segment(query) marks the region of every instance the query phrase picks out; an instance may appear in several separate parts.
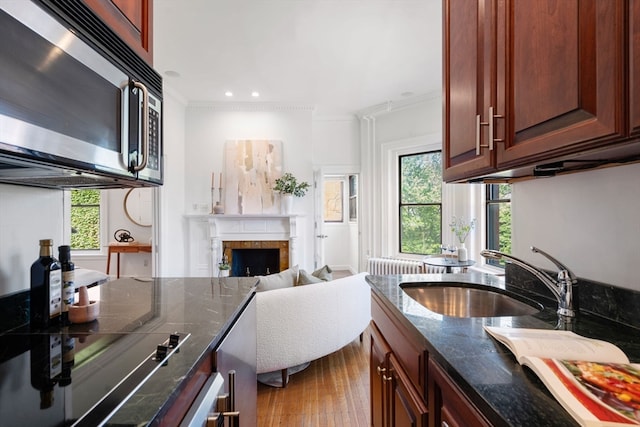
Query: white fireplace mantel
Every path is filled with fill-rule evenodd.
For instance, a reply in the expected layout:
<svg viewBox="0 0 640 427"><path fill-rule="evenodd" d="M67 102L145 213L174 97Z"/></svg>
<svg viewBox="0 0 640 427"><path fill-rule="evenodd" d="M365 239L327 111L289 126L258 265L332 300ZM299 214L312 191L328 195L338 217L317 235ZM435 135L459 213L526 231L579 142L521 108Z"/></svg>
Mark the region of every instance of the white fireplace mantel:
<svg viewBox="0 0 640 427"><path fill-rule="evenodd" d="M195 214L186 216L188 225L188 248L186 264L189 268L190 277L212 277L218 274L217 264L222 257L222 242L227 241L239 241L250 240L254 241L285 240L289 242L289 265L296 265L301 257L300 253L302 246L299 240L299 230L303 229L300 223L305 217L300 215L257 215L235 214L227 215Z"/></svg>

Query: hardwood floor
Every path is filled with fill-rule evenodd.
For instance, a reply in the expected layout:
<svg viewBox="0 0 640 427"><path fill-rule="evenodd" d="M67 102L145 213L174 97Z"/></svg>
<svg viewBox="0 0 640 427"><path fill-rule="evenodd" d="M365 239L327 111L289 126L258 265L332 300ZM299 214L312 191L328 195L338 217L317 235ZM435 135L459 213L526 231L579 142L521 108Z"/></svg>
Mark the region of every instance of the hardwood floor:
<svg viewBox="0 0 640 427"><path fill-rule="evenodd" d="M358 338L338 351L313 362L305 370L290 376L289 383L286 388L275 388L258 383L258 427L290 426L295 427L370 426L369 359L370 336L368 329L364 332L362 343Z"/></svg>

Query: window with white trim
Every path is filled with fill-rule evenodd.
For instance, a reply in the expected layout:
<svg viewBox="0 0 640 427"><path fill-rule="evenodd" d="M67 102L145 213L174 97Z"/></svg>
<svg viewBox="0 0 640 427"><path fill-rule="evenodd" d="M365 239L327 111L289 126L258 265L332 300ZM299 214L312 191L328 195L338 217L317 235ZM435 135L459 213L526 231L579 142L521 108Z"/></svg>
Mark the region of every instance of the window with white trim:
<svg viewBox="0 0 640 427"><path fill-rule="evenodd" d="M442 240L442 173L441 150L399 156L399 208L399 252L406 254L430 254L439 253Z"/></svg>

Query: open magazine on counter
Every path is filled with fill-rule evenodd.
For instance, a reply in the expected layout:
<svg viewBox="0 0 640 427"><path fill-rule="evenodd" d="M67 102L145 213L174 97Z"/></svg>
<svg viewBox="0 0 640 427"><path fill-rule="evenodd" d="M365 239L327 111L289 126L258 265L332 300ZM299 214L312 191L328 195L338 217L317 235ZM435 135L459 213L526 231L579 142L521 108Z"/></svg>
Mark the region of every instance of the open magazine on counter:
<svg viewBox="0 0 640 427"><path fill-rule="evenodd" d="M485 326L486 331L510 350L520 364L529 367L541 380L563 407L583 426L625 426L640 425L640 364L632 364L620 348L609 342L584 337L569 331L509 328Z"/></svg>

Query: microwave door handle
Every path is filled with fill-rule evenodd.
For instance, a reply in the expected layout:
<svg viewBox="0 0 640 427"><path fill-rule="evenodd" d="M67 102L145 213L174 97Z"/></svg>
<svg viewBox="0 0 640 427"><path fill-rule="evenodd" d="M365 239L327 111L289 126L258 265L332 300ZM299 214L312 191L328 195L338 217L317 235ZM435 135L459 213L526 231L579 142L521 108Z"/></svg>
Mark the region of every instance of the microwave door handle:
<svg viewBox="0 0 640 427"><path fill-rule="evenodd" d="M135 172L139 172L147 167L149 151L149 101L148 90L143 83L136 81L132 81L133 86L141 90L143 97L143 104L142 111L143 109L142 132L142 149L141 162L137 165L133 166L132 170Z"/></svg>

